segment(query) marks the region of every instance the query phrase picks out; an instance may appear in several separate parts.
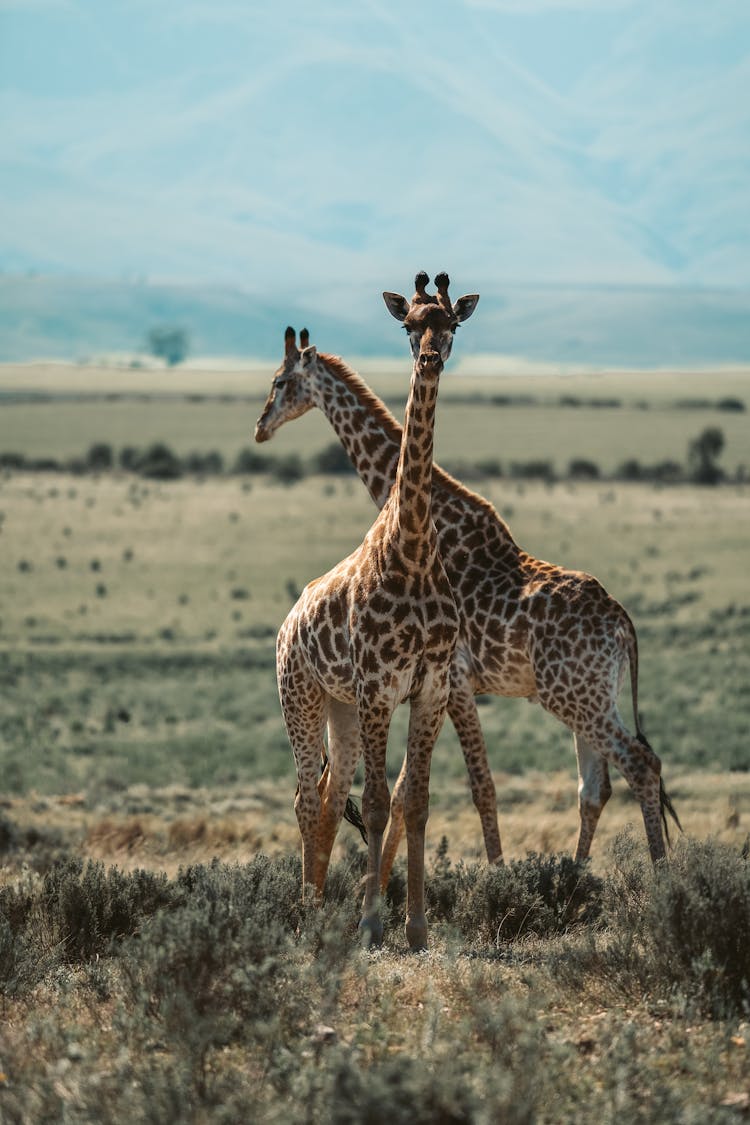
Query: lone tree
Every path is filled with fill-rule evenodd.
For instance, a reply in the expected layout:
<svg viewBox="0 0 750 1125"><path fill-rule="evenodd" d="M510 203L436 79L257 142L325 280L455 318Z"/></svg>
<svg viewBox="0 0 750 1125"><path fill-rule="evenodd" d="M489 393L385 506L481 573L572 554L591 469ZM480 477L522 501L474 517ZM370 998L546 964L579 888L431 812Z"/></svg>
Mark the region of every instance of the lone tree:
<svg viewBox="0 0 750 1125"><path fill-rule="evenodd" d="M185 359L189 351L189 340L187 331L178 327L158 326L151 329L147 336L147 347L149 352L155 356L164 359L169 366L177 365Z"/></svg>
<svg viewBox="0 0 750 1125"><path fill-rule="evenodd" d="M724 448L725 440L723 431L717 427L708 427L688 444L688 460L691 479L697 483L715 485L724 478L724 472L715 462Z"/></svg>

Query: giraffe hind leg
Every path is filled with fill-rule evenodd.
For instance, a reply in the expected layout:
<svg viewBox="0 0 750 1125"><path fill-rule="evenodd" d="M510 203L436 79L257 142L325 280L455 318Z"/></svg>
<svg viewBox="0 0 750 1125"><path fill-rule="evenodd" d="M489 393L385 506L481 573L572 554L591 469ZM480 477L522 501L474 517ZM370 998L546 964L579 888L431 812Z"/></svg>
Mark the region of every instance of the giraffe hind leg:
<svg viewBox="0 0 750 1125"><path fill-rule="evenodd" d="M654 863L664 858L666 853L662 828L663 806L663 785L661 779L661 762L647 742L630 734L616 714L606 722L603 730L587 731L585 738L605 759L622 773L641 808L651 858Z"/></svg>
<svg viewBox="0 0 750 1125"><path fill-rule="evenodd" d="M684 832L682 826L671 799L667 793L663 783L663 779L660 776L660 806L662 825L667 846L671 847L671 843L669 831L669 822L667 818L667 813L671 817L680 832ZM639 730L637 737L639 742L643 745L653 754L653 751L644 734Z"/></svg>
<svg viewBox="0 0 750 1125"><path fill-rule="evenodd" d="M451 688L448 706L448 714L459 738L469 778L473 801L480 819L488 863L502 864L503 860L497 813L497 800L494 782L489 766L486 746L472 689L469 683L453 666L451 677Z"/></svg>
<svg viewBox="0 0 750 1125"><path fill-rule="evenodd" d="M407 764L404 805L404 818L407 841L407 896L405 929L407 940L412 951L424 950L427 946L427 927L424 894L424 858L425 830L429 809L429 784L432 753L446 713L449 691L448 676L442 677L438 669L425 684L420 695L411 699L407 749Z"/></svg>
<svg viewBox="0 0 750 1125"><path fill-rule="evenodd" d="M576 861L584 861L589 855L594 834L602 811L612 793L607 761L581 734L574 734L579 780L579 832L575 855Z"/></svg>
<svg viewBox="0 0 750 1125"><path fill-rule="evenodd" d="M361 752L361 745L355 707L330 700L328 725L329 743L329 753L326 768L319 784L321 802L316 850L316 887L322 892L333 846L340 823L350 799L349 794Z"/></svg>
<svg viewBox="0 0 750 1125"><path fill-rule="evenodd" d="M383 844L381 862L380 880L381 894L386 892L391 872L404 831L404 787L406 779L407 761L405 756L397 779L393 788L390 805L390 817L387 830Z"/></svg>

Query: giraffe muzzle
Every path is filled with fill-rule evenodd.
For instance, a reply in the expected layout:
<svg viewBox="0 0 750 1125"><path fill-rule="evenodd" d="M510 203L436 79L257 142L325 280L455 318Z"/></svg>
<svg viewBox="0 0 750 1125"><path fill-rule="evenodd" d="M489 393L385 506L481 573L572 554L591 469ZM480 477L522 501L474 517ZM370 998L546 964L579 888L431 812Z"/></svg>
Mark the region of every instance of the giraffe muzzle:
<svg viewBox="0 0 750 1125"><path fill-rule="evenodd" d="M438 351L421 352L418 359L419 366L421 371L433 371L438 373L442 370L443 364L442 357Z"/></svg>

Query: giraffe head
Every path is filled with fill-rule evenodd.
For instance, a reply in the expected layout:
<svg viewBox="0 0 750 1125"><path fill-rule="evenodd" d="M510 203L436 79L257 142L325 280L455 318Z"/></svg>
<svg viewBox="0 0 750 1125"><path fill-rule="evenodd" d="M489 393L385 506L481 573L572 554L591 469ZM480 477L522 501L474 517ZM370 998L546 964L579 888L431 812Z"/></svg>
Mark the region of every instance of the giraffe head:
<svg viewBox="0 0 750 1125"><path fill-rule="evenodd" d="M296 343L296 334L294 328L288 327L285 332L285 353L283 361L274 374L271 390L255 428L255 440L260 443L267 441L286 422L301 416L313 407L312 386L308 375L315 362L317 354L315 347L309 345L309 333L305 327L300 331L300 349Z"/></svg>
<svg viewBox="0 0 750 1125"><path fill-rule="evenodd" d="M435 279L437 294L428 294L425 289L429 283L428 275L423 270L416 275L415 282L416 291L409 304L400 294L385 291L383 295L389 313L402 323L409 336L411 350L416 364L423 373L432 372L438 376L450 354L455 332L460 323L471 317L480 296L476 294L462 296L453 304L448 294L449 280L447 273L439 273Z"/></svg>

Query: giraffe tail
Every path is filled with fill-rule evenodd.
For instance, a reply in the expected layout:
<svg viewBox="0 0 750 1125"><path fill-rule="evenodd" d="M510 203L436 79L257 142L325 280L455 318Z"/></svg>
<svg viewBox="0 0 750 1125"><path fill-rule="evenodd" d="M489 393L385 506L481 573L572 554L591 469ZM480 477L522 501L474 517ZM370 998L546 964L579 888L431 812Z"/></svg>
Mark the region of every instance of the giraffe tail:
<svg viewBox="0 0 750 1125"><path fill-rule="evenodd" d="M638 653L637 636L632 622L628 617L628 655L634 719L637 739L643 745L657 758L640 725L638 706ZM667 813L672 818L680 832L684 831L671 799L665 789L663 781L660 775L660 808L662 823L667 845L671 848L671 843Z"/></svg>
<svg viewBox="0 0 750 1125"><path fill-rule="evenodd" d="M671 799L665 789L662 779L660 777L660 801L661 815L667 844L671 846L668 823L666 815L668 812L682 834L683 830L678 816L673 806Z"/></svg>
<svg viewBox="0 0 750 1125"><path fill-rule="evenodd" d="M357 828L365 844L367 844L367 831L360 811L354 800L348 796L343 818Z"/></svg>
<svg viewBox="0 0 750 1125"><path fill-rule="evenodd" d="M367 834L365 825L360 811L355 801L348 796L344 812L344 819L358 829L364 842L367 843ZM324 776L329 765L328 759L326 754L322 751L321 758L321 778Z"/></svg>

